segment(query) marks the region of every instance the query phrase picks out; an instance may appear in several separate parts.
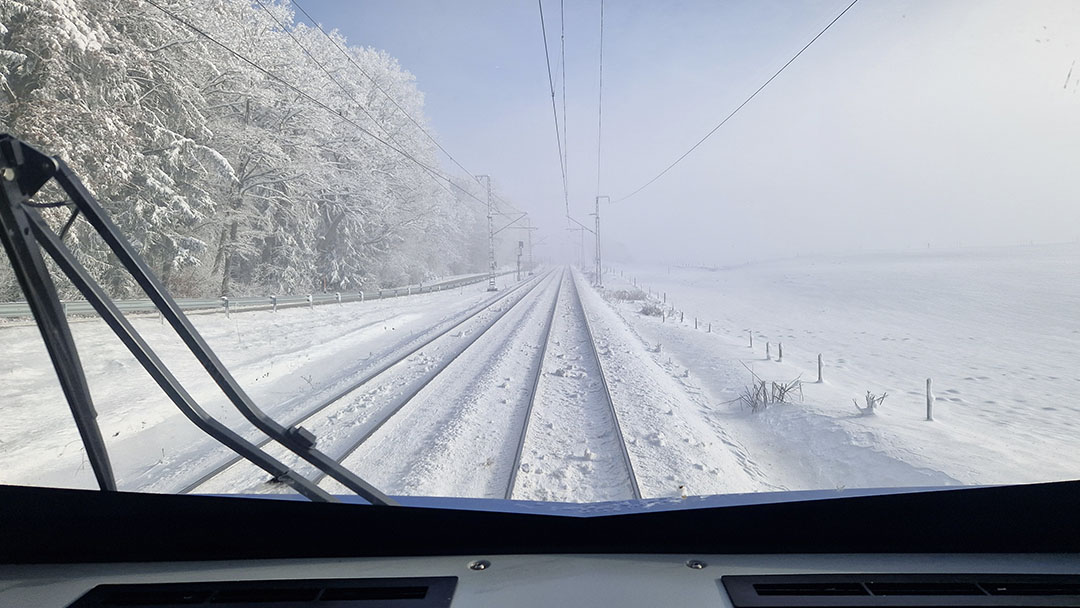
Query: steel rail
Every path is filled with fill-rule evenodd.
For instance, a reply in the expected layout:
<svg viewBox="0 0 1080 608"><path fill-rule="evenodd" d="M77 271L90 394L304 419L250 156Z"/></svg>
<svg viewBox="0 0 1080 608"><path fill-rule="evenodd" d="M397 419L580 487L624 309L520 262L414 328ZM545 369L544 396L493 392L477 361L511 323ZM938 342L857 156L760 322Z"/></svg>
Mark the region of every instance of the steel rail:
<svg viewBox="0 0 1080 608"><path fill-rule="evenodd" d="M520 468L525 442L538 390L551 333L565 279L565 268L560 274L559 282L542 337L541 349L534 374L527 406L507 487L504 495L505 499L510 500L515 486L518 472Z"/></svg>
<svg viewBox="0 0 1080 608"><path fill-rule="evenodd" d="M439 376L484 336L502 319L520 304L528 299L529 295L539 287L543 280L552 276L554 269L545 274L517 300L513 304L502 311L485 327L481 331L477 332L452 356L430 374L427 378L400 400L397 405L380 420L364 432L346 451L336 458L337 462L342 463L381 428ZM313 483L318 484L327 476L321 471L312 478Z"/></svg>
<svg viewBox="0 0 1080 608"><path fill-rule="evenodd" d="M571 290L578 304L577 308L583 320L591 350L594 356L603 390L609 409L615 429L615 434L628 474L634 498L641 499L642 497L622 430L612 396L592 329L577 284L575 273L571 271Z"/></svg>
<svg viewBox="0 0 1080 608"><path fill-rule="evenodd" d="M491 300L482 304L455 323L424 340L419 344L364 375L361 379L340 390L321 404L288 422L288 426L293 427L300 425L350 394L364 386L434 342L452 332L526 287L530 283L534 283L533 287L526 291L526 295L551 272L520 283ZM243 460L238 457L231 457L176 492L180 494L192 493L198 488ZM271 441L268 437L255 445L260 448ZM342 458L335 459L340 462ZM501 313L496 319L501 318Z"/></svg>

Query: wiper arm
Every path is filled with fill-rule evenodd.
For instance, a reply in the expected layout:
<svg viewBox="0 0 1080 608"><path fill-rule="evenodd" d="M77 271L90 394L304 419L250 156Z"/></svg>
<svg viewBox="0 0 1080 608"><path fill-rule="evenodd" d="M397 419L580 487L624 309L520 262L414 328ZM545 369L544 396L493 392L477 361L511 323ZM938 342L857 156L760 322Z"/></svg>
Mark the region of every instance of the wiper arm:
<svg viewBox="0 0 1080 608"><path fill-rule="evenodd" d="M11 262L14 273L31 309L67 400L99 487L103 490L113 491L117 489L106 447L96 420L96 415L82 365L53 282L38 248L32 245L29 238L30 228L27 211L21 205L48 180L40 178L40 172L23 172L24 161L22 145L5 136L0 137L0 238Z"/></svg>
<svg viewBox="0 0 1080 608"><path fill-rule="evenodd" d="M37 241L93 307L182 413L200 429L251 462L292 487L309 499L323 501L334 500L328 493L265 453L211 416L196 402L95 281L90 277L68 249L45 223L41 217L30 216L30 227Z"/></svg>
<svg viewBox="0 0 1080 608"><path fill-rule="evenodd" d="M50 286L54 312L66 333L71 352L75 350L52 283L37 251L27 242L31 232L139 361L182 412L205 432L309 498L316 500L332 500L327 493L225 427L201 409L127 321L100 287L92 279L34 209L24 205L51 177L67 193L74 208L71 222L77 214L82 214L155 305L206 371L238 410L261 431L323 472L373 504L396 504L390 498L314 447L316 437L301 427L286 428L261 411L229 373L139 255L134 250L95 199L62 160L49 157L13 137L0 135L1 170L17 177L21 188L4 187L4 230L15 227L19 233L12 240L22 240L21 258L9 253L20 277L27 274L27 285L39 274ZM101 445L98 463L108 469L108 458L93 416L93 410L76 355L74 366L84 387L85 401L68 399L77 420L85 419L89 407L91 434ZM23 266L22 248L36 255L38 266ZM62 365L70 365L69 359L53 359L59 375ZM51 334L38 322L48 344Z"/></svg>

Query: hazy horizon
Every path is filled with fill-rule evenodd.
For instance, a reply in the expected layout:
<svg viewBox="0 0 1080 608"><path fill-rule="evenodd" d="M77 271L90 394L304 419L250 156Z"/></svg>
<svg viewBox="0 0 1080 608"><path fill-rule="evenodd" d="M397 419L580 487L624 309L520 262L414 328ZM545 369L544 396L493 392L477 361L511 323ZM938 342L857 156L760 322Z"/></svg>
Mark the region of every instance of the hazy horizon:
<svg viewBox="0 0 1080 608"><path fill-rule="evenodd" d="M879 249L1068 242L1080 238L1080 183L1069 177L1080 146L1080 3L961 2L860 2L733 119L668 174L636 196L602 209L605 256L650 261L704 260L725 263L798 254ZM539 231L537 257L575 258L579 236L567 232L538 5L489 1L460 4L417 2L338 5L324 0L301 0L301 5L326 27L339 29L351 42L386 50L414 75L426 98L425 113L440 142L474 173L492 174L502 196L530 213ZM599 193L617 200L641 186L704 135L848 5L848 0L801 3L607 2L605 7L603 160ZM566 4L566 94L568 175L571 213L589 224L596 187L599 1ZM559 3L543 2L554 78L559 89Z"/></svg>

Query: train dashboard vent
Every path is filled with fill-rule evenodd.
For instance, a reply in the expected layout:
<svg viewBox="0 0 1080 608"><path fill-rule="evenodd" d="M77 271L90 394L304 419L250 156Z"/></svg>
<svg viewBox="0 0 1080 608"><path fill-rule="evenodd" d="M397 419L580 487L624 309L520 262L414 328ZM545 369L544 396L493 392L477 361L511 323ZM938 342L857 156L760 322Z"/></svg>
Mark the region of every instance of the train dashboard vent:
<svg viewBox="0 0 1080 608"><path fill-rule="evenodd" d="M723 576L720 582L736 608L902 608L909 607L932 608L971 607L1080 607L1080 575L890 574L830 574L826 575L789 575Z"/></svg>
<svg viewBox="0 0 1080 608"><path fill-rule="evenodd" d="M457 577L426 577L421 578L264 580L207 582L130 584L106 584L96 586L69 606L69 608L187 608L194 606L221 608L448 608L457 584Z"/></svg>

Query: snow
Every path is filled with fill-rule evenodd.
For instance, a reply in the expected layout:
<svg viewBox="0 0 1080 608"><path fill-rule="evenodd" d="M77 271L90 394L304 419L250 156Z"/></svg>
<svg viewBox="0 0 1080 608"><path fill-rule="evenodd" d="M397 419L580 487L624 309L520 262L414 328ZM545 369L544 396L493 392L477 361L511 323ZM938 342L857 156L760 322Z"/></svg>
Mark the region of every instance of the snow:
<svg viewBox="0 0 1080 608"><path fill-rule="evenodd" d="M472 362L484 365L492 347L487 340L496 339L495 347L508 342L502 330L511 330L519 325L516 315L522 308L535 300L527 297L529 284L457 329L433 342L417 353L303 423L319 438L318 448L333 457L340 458L361 439L371 438L345 459L344 464L390 494L408 493L406 472L425 451L438 451L437 437L455 433L451 425L474 409L469 398L482 392L468 392L469 384L478 385L489 378L474 369L459 370L456 366L427 384L441 366L469 349ZM207 493L268 491L274 488L265 486L266 474L245 463L235 467L219 478L199 487L197 491ZM455 478L458 484L445 492L462 491L460 484L478 480L477 463L502 461L486 456L480 460L475 454L484 450L468 444L439 468L439 475L430 475L430 484L446 483L447 469L456 465L467 469ZM271 448L267 451L304 475L314 476L314 469L280 448ZM333 492L345 491L332 480L324 480L323 485ZM503 496L496 487L493 495Z"/></svg>
<svg viewBox="0 0 1080 608"><path fill-rule="evenodd" d="M256 403L280 420L290 419L416 339L460 317L463 311L489 299L483 283L456 290L360 303L233 314L230 319L221 314L191 315L192 322ZM194 474L230 454L196 429L168 400L100 320L71 324L120 488L172 492ZM75 487L95 486L69 411L58 386L36 326L25 325L0 327L0 345L8 355L0 365L0 397L5 414L0 420L0 482ZM170 330L153 317L136 316L131 321L206 411L251 436L252 431Z"/></svg>
<svg viewBox="0 0 1080 608"><path fill-rule="evenodd" d="M1080 386L1080 332L1072 318L1080 307L1080 245L807 257L718 269L628 265L606 276L602 292L574 271L619 423L616 428L569 284L571 274L554 271L491 295L483 283L454 291L320 308L193 316L193 321L257 403L280 421L292 420L362 378L370 380L303 423L319 438L319 448L391 495L502 498L507 490L535 376L538 390L512 495L513 499L575 502L622 501L633 495L616 432L621 433L643 498L682 501L681 495L741 494L768 491L1018 483L1077 478L1080 467L1076 391ZM182 418L99 321L72 324L122 489L175 492L231 456ZM8 355L0 365L0 482L92 487L92 477L35 326L0 327L0 344ZM153 317L135 317L134 322L206 409L248 437L261 438L218 393L194 361ZM752 371L766 381L803 380L801 400L752 413L737 401ZM289 492L248 463L240 463L197 488L197 492ZM639 313L644 302L615 299L616 291L632 291L631 276L669 308L666 318ZM267 451L335 493L344 489L283 449L270 445ZM851 402L869 391L889 394L875 415L861 415ZM925 420L925 381L932 376L937 397L932 423ZM447 332L377 376L371 374L442 331ZM817 353L825 356L824 383L815 383ZM541 347L551 311L555 311L546 353ZM774 360L782 340L784 361Z"/></svg>
<svg viewBox="0 0 1080 608"><path fill-rule="evenodd" d="M686 315L684 323L636 314L641 304L621 304L619 310L643 344L662 344L663 353L650 355L714 413L709 417L753 452L756 463L773 483L787 489L1017 483L1077 478L1080 462L1064 455L1080 452L1075 392L1080 386L1080 333L1075 318L1080 308L1080 246L1074 245L799 258L720 269L649 267L623 267L624 279L607 278L608 287L627 288L630 276ZM751 380L743 362L768 381L804 380L805 402L752 414L731 402ZM889 394L875 416L860 416L851 402L870 391ZM933 422L925 422L925 380L933 377L936 400ZM824 384L816 384L816 354L825 356ZM783 341L784 362L776 362L776 343ZM765 341L772 342L772 361L765 359ZM754 349L748 348L748 330L754 330ZM693 330L693 316L699 317L700 330Z"/></svg>
<svg viewBox="0 0 1080 608"><path fill-rule="evenodd" d="M522 460L512 497L516 499L564 502L597 502L631 498L633 493L616 432L594 357L588 346L584 325L575 303L567 275L560 291L548 349L539 383L533 414L523 448Z"/></svg>
<svg viewBox="0 0 1080 608"><path fill-rule="evenodd" d="M653 360L646 344L636 338L592 289L582 289L582 297L589 314L600 349L601 359L611 379L610 386L642 492L644 497L680 496L682 491L679 486L686 486L689 494L718 494L772 489L765 478L759 475L753 462L739 443L722 429L709 424L708 411L679 385L679 381Z"/></svg>

